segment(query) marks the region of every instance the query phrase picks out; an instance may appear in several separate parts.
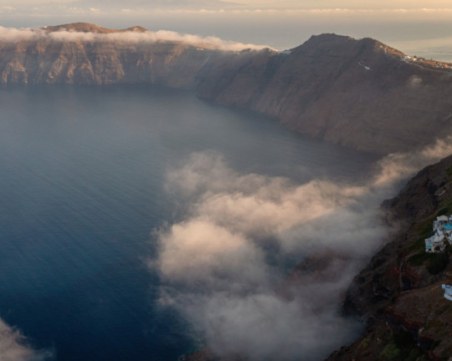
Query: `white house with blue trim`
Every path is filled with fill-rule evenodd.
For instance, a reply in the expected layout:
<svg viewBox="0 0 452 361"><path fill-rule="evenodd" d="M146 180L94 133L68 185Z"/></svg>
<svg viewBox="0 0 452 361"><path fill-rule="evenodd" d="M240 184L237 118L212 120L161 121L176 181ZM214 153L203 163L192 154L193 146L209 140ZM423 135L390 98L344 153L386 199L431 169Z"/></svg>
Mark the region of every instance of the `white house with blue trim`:
<svg viewBox="0 0 452 361"><path fill-rule="evenodd" d="M444 252L446 248L448 243L452 245L452 216L444 215L437 217L433 224L433 228L434 234L430 237L425 240L425 251L428 253L437 253Z"/></svg>
<svg viewBox="0 0 452 361"><path fill-rule="evenodd" d="M444 291L444 296L447 300L452 301L452 285L444 284L443 283L442 288Z"/></svg>

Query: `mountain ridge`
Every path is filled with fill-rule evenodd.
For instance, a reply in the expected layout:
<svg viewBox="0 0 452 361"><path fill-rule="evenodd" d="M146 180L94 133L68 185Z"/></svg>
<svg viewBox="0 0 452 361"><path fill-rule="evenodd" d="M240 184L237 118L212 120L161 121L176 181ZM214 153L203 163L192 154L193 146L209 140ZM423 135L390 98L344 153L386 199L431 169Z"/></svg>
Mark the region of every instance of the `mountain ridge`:
<svg viewBox="0 0 452 361"><path fill-rule="evenodd" d="M450 64L432 62L408 56L377 41L367 38L359 40L330 34L313 37L287 54L276 55L259 65L252 64L227 72L217 71L209 76L207 82L201 82L198 92L202 98L219 104L248 109L276 118L293 130L309 136L369 152L383 154L408 151L414 148L424 146L451 129L450 120L452 107L445 101L452 93ZM273 67L272 63L280 62L264 80L262 74ZM245 87L251 74L256 75L255 84ZM218 84L224 80L220 77L229 79L228 84L218 89Z"/></svg>
<svg viewBox="0 0 452 361"><path fill-rule="evenodd" d="M52 26L46 26L41 28L47 32L56 32L61 31L78 32L91 33L104 34L108 34L122 32L138 32L140 33L148 31L147 29L143 27L138 25L129 27L124 29L112 29L100 26L92 23L82 22L78 22L74 23L70 23Z"/></svg>
<svg viewBox="0 0 452 361"><path fill-rule="evenodd" d="M200 98L214 104L249 110L277 120L292 130L307 136L363 151L380 155L396 152L405 152L422 147L452 131L452 105L448 100L452 95L452 64L412 57L371 38L355 39L334 34L324 34L313 36L303 44L288 51L278 52L268 49L247 49L245 44L238 46L223 43L217 39L170 35L151 33L138 26L121 30L109 29L87 23L74 23L43 28L44 35L12 38L0 37L0 85L70 84L75 85L144 84L191 90Z"/></svg>

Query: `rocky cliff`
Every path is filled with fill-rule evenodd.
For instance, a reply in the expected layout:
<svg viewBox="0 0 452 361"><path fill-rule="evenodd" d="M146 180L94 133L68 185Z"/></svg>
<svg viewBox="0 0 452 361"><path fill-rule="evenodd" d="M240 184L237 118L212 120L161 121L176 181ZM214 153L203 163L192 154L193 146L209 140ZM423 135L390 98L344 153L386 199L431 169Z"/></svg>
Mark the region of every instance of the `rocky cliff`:
<svg viewBox="0 0 452 361"><path fill-rule="evenodd" d="M95 84L144 83L194 90L201 98L217 104L251 110L279 120L288 127L308 136L377 154L405 151L428 144L452 130L452 65L408 56L377 41L370 39L356 40L348 37L329 34L314 36L301 46L286 52L278 52L268 49L243 50L247 47L223 47L211 39L193 41L190 37L159 37L138 26L118 31L84 23L77 23L51 27L0 37L0 84Z"/></svg>
<svg viewBox="0 0 452 361"><path fill-rule="evenodd" d="M203 45L180 41L162 40L157 35L149 33L143 28L137 26L122 30L113 30L86 23L77 23L39 29L34 31L23 31L11 36L0 37L0 84L7 85L15 84L30 85L53 84L103 85L108 84L151 84L186 89L194 88L196 75L200 73L205 64L214 62L226 53L207 43Z"/></svg>
<svg viewBox="0 0 452 361"><path fill-rule="evenodd" d="M452 302L444 299L441 283L452 283L452 266L450 250L443 254L425 254L424 249L424 239L432 233L432 222L439 214L452 214L452 155L440 162L426 168L410 181L397 197L385 204L390 222L399 222L400 230L393 240L374 256L368 266L358 274L348 292L345 308L348 313L358 315L367 320L368 326L365 334L351 346L345 347L331 355L328 361L371 360L450 360L452 353Z"/></svg>

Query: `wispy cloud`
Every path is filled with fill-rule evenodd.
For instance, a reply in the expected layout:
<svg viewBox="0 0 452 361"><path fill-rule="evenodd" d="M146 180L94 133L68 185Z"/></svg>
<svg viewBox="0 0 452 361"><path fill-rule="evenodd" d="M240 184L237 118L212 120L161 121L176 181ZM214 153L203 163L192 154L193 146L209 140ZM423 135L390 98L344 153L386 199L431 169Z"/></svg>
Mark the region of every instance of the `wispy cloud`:
<svg viewBox="0 0 452 361"><path fill-rule="evenodd" d="M20 334L20 332L13 329L6 324L0 319L0 360L5 361L42 361L50 359L50 353L46 352L38 352L27 346L25 338Z"/></svg>
<svg viewBox="0 0 452 361"><path fill-rule="evenodd" d="M248 49L253 50L261 50L269 47L264 45L248 44L237 42L223 40L217 37L204 37L188 34L182 34L170 31L151 31L141 32L127 31L104 34L87 32L78 32L61 30L61 31L50 32L40 29L23 29L0 27L0 39L4 41L13 41L45 39L45 38L56 41L86 41L90 42L105 41L136 43L176 42L181 42L185 44L207 49L217 49L227 51L239 51Z"/></svg>
<svg viewBox="0 0 452 361"><path fill-rule="evenodd" d="M309 16L315 15L320 16L325 15L350 16L357 15L380 16L384 15L405 16L414 16L434 14L445 16L452 11L451 2L438 0L427 1L408 1L404 0L388 1L370 1L364 2L351 0L339 1L335 0L317 1L309 0L305 1L285 0L278 1L270 0L265 1L239 0L228 1L214 0L210 1L204 0L152 0L145 2L138 0L131 0L126 3L118 0L107 1L101 0L88 1L84 0L72 0L60 1L56 4L47 0L18 0L12 5L4 6L5 10L12 11L15 15L41 16L45 17L58 15L65 17L73 15L93 15L93 8L98 16L107 18L127 11L129 15L144 16L163 14L167 16L184 14L201 15L232 15L245 14L258 16L273 15Z"/></svg>

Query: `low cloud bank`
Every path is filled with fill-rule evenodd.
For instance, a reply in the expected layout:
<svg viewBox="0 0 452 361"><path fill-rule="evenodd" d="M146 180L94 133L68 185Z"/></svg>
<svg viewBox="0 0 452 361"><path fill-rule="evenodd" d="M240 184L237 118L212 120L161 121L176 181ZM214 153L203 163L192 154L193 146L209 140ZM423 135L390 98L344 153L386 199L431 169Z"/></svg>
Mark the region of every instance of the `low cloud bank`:
<svg viewBox="0 0 452 361"><path fill-rule="evenodd" d="M205 49L211 49L227 51L260 50L270 47L264 45L248 44L237 42L223 40L217 37L210 36L204 37L188 34L182 34L170 31L148 31L142 32L126 31L109 33L105 34L101 33L68 31L64 30L49 32L42 29L26 29L8 28L0 26L0 41L10 41L12 42L30 40L43 40L47 39L55 41L75 41L98 42L112 41L115 42L138 43L178 42Z"/></svg>
<svg viewBox="0 0 452 361"><path fill-rule="evenodd" d="M22 335L17 331L13 329L1 320L0 321L0 361L41 361L48 360L51 354L43 352L38 352L34 350L26 344L26 341Z"/></svg>
<svg viewBox="0 0 452 361"><path fill-rule="evenodd" d="M389 230L382 222L379 205L382 200L393 195L403 181L421 167L451 153L450 141L444 140L417 153L390 155L379 162L374 176L364 184L339 184L324 180L312 180L304 184L295 184L288 179L254 174L240 174L228 167L223 158L217 154L199 153L192 155L183 166L168 172L168 190L186 205L180 221L158 231L159 257L150 263L161 275L161 304L177 308L204 339L211 350L218 355L228 357L243 356L251 360L319 360L325 357L334 349L352 340L360 329L361 325L340 315L340 305L346 288L364 263L387 238Z"/></svg>

